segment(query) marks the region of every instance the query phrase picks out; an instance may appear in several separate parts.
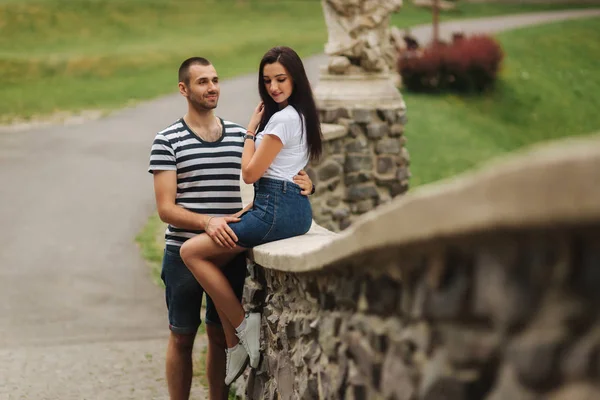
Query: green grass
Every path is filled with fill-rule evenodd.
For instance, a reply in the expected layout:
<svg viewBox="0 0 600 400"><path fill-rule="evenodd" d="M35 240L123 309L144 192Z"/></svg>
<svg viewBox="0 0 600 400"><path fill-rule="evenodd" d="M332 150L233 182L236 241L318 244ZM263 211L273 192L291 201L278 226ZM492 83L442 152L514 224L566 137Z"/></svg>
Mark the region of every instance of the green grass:
<svg viewBox="0 0 600 400"><path fill-rule="evenodd" d="M139 246L141 254L148 264L150 268L150 274L154 283L160 286L164 287L164 284L160 276L164 247L164 234L166 227L157 214L153 214L148 220L146 224L135 239Z"/></svg>
<svg viewBox="0 0 600 400"><path fill-rule="evenodd" d="M403 93L408 107L407 144L411 157L412 187L449 177L478 165L491 158L536 142L570 136L590 133L600 130L600 75L596 64L600 54L600 19L595 18L539 26L504 33L498 36L505 52L504 67L496 90L484 96L426 95Z"/></svg>
<svg viewBox="0 0 600 400"><path fill-rule="evenodd" d="M212 60L223 78L254 71L263 53L271 46L283 43L294 48L303 56L321 52L327 37L320 2L316 0L293 1L253 0L240 1L228 0L176 1L152 0L0 0L0 123L42 116L62 111L73 112L89 109L113 109L176 91L176 71L182 60L192 55L203 55ZM571 7L564 5L459 4L458 10L443 15L442 19L464 18ZM402 27L428 22L432 19L428 10L415 8L409 1L398 14L393 17L393 23Z"/></svg>

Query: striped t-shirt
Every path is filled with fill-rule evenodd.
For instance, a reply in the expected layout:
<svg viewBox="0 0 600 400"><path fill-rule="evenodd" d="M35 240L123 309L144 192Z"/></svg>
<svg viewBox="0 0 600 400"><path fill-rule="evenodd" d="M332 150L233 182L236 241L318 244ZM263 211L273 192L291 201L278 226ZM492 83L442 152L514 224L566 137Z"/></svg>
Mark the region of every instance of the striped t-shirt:
<svg viewBox="0 0 600 400"><path fill-rule="evenodd" d="M237 124L220 119L223 129L221 138L215 142L206 142L192 132L182 118L157 134L152 145L149 169L150 173L161 170L177 170L177 185L176 204L191 211L212 216L223 216L233 214L242 209L240 186L241 158L246 130ZM204 231L185 230L168 224L165 236L167 245L179 246L188 239Z"/></svg>

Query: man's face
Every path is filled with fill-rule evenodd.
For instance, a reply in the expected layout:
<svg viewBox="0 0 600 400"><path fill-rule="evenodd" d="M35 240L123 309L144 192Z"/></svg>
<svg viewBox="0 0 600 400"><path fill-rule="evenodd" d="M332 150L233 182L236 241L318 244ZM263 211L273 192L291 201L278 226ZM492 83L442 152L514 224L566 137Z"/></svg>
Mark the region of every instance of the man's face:
<svg viewBox="0 0 600 400"><path fill-rule="evenodd" d="M185 85L185 91L182 91L181 85L184 83L180 83L180 90L196 110L200 111L207 110L211 110L217 107L220 91L218 75L213 65L204 66L196 64L189 67L189 84Z"/></svg>

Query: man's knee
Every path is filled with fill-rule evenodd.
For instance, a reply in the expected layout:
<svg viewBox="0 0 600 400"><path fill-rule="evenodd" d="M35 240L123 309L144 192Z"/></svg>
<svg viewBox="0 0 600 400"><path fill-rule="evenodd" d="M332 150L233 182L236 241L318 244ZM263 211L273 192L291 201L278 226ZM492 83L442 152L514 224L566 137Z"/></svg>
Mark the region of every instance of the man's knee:
<svg viewBox="0 0 600 400"><path fill-rule="evenodd" d="M171 332L170 339L172 345L177 351L182 352L191 352L193 349L195 337L195 333L193 334L180 334Z"/></svg>
<svg viewBox="0 0 600 400"><path fill-rule="evenodd" d="M227 348L225 336L223 329L220 325L210 324L206 324L206 330L209 343L223 349Z"/></svg>

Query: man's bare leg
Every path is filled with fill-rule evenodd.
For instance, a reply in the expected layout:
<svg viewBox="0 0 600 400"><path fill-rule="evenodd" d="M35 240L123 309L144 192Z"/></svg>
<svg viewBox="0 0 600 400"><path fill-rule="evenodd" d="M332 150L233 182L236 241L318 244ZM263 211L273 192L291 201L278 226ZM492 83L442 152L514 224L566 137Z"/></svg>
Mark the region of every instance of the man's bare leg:
<svg viewBox="0 0 600 400"><path fill-rule="evenodd" d="M168 342L166 360L166 375L169 393L171 400L189 400L193 372L192 355L194 341L196 334L178 334L171 332Z"/></svg>
<svg viewBox="0 0 600 400"><path fill-rule="evenodd" d="M223 327L213 324L206 324L206 330L208 338L208 344L206 362L206 370L209 387L209 400L228 400L229 387L225 386L226 364L226 359L225 350L227 347Z"/></svg>

